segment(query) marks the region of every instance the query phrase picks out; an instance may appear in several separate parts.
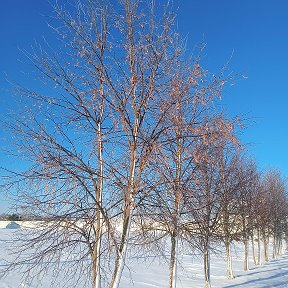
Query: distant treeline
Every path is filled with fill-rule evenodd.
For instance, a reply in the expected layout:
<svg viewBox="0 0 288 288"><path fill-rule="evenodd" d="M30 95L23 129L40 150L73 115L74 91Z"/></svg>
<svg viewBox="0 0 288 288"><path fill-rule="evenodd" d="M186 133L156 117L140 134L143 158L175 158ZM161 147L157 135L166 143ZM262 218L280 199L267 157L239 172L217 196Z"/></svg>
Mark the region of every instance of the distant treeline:
<svg viewBox="0 0 288 288"><path fill-rule="evenodd" d="M12 214L1 214L0 217L0 221L21 221L38 220L43 220L40 216L38 217L33 216L29 215L21 215L14 213Z"/></svg>

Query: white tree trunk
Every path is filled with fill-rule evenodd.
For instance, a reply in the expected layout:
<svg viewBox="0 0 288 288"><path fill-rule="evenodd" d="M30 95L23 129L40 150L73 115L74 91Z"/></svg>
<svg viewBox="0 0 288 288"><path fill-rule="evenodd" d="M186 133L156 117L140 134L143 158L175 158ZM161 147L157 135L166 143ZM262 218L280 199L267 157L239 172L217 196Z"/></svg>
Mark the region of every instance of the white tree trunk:
<svg viewBox="0 0 288 288"><path fill-rule="evenodd" d="M252 245L251 243L252 247L252 254L254 265L257 265L256 256L255 251L255 247L254 234L254 230L251 237Z"/></svg>
<svg viewBox="0 0 288 288"><path fill-rule="evenodd" d="M177 274L177 247L178 242L177 235L171 235L171 254L170 258L169 279L169 288L176 288Z"/></svg>
<svg viewBox="0 0 288 288"><path fill-rule="evenodd" d="M119 286L124 267L125 263L129 237L131 226L132 211L131 209L126 223L126 224L123 225L126 231L124 231L120 250L118 253L117 258L115 263L114 272L113 274L111 283L109 287L112 288L118 288Z"/></svg>
<svg viewBox="0 0 288 288"><path fill-rule="evenodd" d="M129 183L128 194L124 200L124 215L122 233L121 240L117 254L111 283L109 287L112 288L119 288L120 281L124 267L125 263L129 237L130 233L133 210L134 201L133 192L135 174L136 162L136 152L133 146L131 152L131 167L130 172Z"/></svg>
<svg viewBox="0 0 288 288"><path fill-rule="evenodd" d="M283 248L282 242L282 238L281 240L280 236L277 242L278 242L277 252L277 256L280 256L282 253L282 246Z"/></svg>
<svg viewBox="0 0 288 288"><path fill-rule="evenodd" d="M125 263L126 254L127 248L127 243L125 243L122 251L120 255L119 253L119 258L116 269L114 273L114 276L113 281L110 286L112 288L118 288L120 283L121 278L123 271Z"/></svg>
<svg viewBox="0 0 288 288"><path fill-rule="evenodd" d="M92 264L92 287L95 288L101 288L101 284L100 265L100 260L101 250L100 252L101 246L102 227L102 221L100 219L99 224L100 225L101 225L99 228L99 239L96 241L93 255Z"/></svg>
<svg viewBox="0 0 288 288"><path fill-rule="evenodd" d="M244 271L248 271L249 269L249 242L250 241L246 240L244 242Z"/></svg>
<svg viewBox="0 0 288 288"><path fill-rule="evenodd" d="M208 245L204 245L207 247L204 247L204 275L205 283L204 288L211 288L210 279L210 257Z"/></svg>
<svg viewBox="0 0 288 288"><path fill-rule="evenodd" d="M234 278L233 274L232 265L232 261L230 245L230 241L228 240L225 241L226 255L226 265L227 279L232 279Z"/></svg>
<svg viewBox="0 0 288 288"><path fill-rule="evenodd" d="M176 216L175 214L176 220L175 219L176 224L174 230L171 235L171 254L170 258L169 277L169 288L176 288L177 274L177 263L178 241L178 224L180 207L181 199L182 197L180 188L181 178L181 153L182 147L181 132L180 134L178 130L176 133L177 140L176 163L176 173L175 178L176 182L175 197L175 210Z"/></svg>
<svg viewBox="0 0 288 288"><path fill-rule="evenodd" d="M277 241L275 233L274 232L273 239L273 249L272 258L275 259L277 255Z"/></svg>
<svg viewBox="0 0 288 288"><path fill-rule="evenodd" d="M97 266L97 271L95 281L95 288L101 288L101 281L100 272L100 268L101 267Z"/></svg>
<svg viewBox="0 0 288 288"><path fill-rule="evenodd" d="M98 203L98 208L96 202L96 216L95 231L96 229L95 238L95 246L93 247L92 264L92 284L93 288L100 288L101 284L100 265L101 245L103 218L102 212L99 210L102 206L103 188L103 156L102 151L103 147L102 138L102 129L101 125L102 117L104 109L104 103L102 99L100 106L99 120L97 124L97 142L98 164L98 174L97 185L94 181L94 185L96 192L96 200ZM103 100L103 84L102 82L100 90Z"/></svg>
<svg viewBox="0 0 288 288"><path fill-rule="evenodd" d="M257 265L260 265L261 259L261 248L260 235L260 231L258 228L257 235L258 240L257 245Z"/></svg>
<svg viewBox="0 0 288 288"><path fill-rule="evenodd" d="M269 259L268 254L268 243L267 239L265 235L263 235L263 239L264 253L264 261L267 262L268 262Z"/></svg>

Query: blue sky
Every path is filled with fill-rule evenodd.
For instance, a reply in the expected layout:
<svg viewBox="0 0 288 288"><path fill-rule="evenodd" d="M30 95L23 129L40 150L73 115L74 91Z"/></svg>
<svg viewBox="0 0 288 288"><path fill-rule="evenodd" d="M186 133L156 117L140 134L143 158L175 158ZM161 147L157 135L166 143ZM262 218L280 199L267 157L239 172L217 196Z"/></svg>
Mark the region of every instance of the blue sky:
<svg viewBox="0 0 288 288"><path fill-rule="evenodd" d="M192 51L196 43L203 41L208 44L203 59L206 68L212 72L217 72L221 66L230 59L229 70L237 74L248 76L245 80L238 81L232 86L225 90L223 104L227 113L232 116L239 114L250 120L247 129L241 133L241 139L247 146L249 153L255 157L260 168L264 169L275 167L282 171L283 175L288 176L287 130L288 78L288 1L284 0L179 0L177 24L181 34L187 38L187 49ZM6 78L18 81L25 85L30 85L29 73L32 69L24 60L21 49L29 50L35 39L41 42L44 35L53 45L53 33L48 27L47 22L49 18L44 16L51 15L51 6L44 0L10 0L1 2L0 17L0 112L2 117L11 109L17 108L17 101L8 90L9 86ZM5 147L3 139L10 136L0 131L0 166L5 165L9 167L16 165L1 149Z"/></svg>
<svg viewBox="0 0 288 288"><path fill-rule="evenodd" d="M227 61L233 53L229 67L232 72L247 75L248 79L238 82L226 91L223 101L226 110L230 115L241 114L246 118L251 120L246 130L241 135L243 142L248 143L248 148L250 152L256 159L261 168L275 167L281 170L284 175L288 176L287 129L287 109L288 99L287 95L288 71L288 1L256 0L252 1L244 0L239 1L223 0L215 1L201 0L181 1L179 11L179 29L190 38L189 44L192 45L202 37L207 44L205 62L212 71Z"/></svg>

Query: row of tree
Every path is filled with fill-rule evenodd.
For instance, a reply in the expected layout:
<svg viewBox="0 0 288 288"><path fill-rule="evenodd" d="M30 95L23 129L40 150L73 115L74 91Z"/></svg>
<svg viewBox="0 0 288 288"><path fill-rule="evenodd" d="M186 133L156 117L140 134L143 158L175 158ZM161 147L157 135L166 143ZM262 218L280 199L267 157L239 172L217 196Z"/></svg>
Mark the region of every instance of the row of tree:
<svg viewBox="0 0 288 288"><path fill-rule="evenodd" d="M196 165L193 170L193 175L181 178L179 191L175 190L175 179L161 182L164 187L157 187L149 196L140 208L141 222L136 216L136 221L142 224L140 231L145 234L140 236L150 243L154 241L158 248L162 237L171 241L170 252L170 287L176 287L176 276L177 254L181 251L187 251L187 247L193 251L199 251L203 252L205 283L205 288L210 286L210 253L215 251L223 243L226 251L227 275L228 280L233 278L231 251L231 245L237 242L244 243L244 271L249 270L249 242L252 246L253 260L255 265L259 265L261 261L261 254L265 255L263 261L268 261L268 250L269 238L273 240L273 259L283 253L283 243L286 243L287 252L288 200L285 182L279 172L272 170L263 174L257 171L255 163L240 155L238 150L228 149L219 154L213 156L213 151L209 150L209 158L202 157L200 161L196 161ZM167 179L167 173L172 172L166 168L160 173ZM162 247L163 251L167 251L167 247Z"/></svg>
<svg viewBox="0 0 288 288"><path fill-rule="evenodd" d="M248 269L248 239L258 240L258 255L260 255L260 238L263 242L267 259L268 237L274 238L273 255L280 252L283 238L287 237L287 201L285 184L279 173L273 171L261 177L254 163L243 156L243 147L237 137L238 119L228 119L218 107L224 85L231 78L225 76L225 68L215 76L200 66L201 47L197 56L188 57L184 44L174 29L175 16L168 5L155 7L155 2L126 0L116 4L103 1L76 2L75 11L55 5L55 18L62 24L54 27L63 45L63 53L53 50L47 52L40 46L35 48L35 53L27 55L40 75L43 87L37 91L17 86L17 92L25 99L26 111L9 122L20 155L32 163L28 170L11 174L4 187L16 194L19 211L45 219L38 224L42 228L26 231L20 236L21 245L17 257L9 268L21 267L28 273L34 268L38 275L45 274L48 269L70 274L71 268L66 261L60 261L64 255L71 255L77 285L87 276L93 288L105 287L118 288L128 253L136 245L138 251L147 254L155 248L158 252L169 247L170 263L169 288L175 288L177 277L177 256L182 249L200 249L204 254L205 288L210 286L209 253L219 241L224 241L227 254L227 276L233 278L230 250L232 240L242 241L245 245L245 269ZM51 264L52 259L58 259L57 265ZM257 263L261 260L254 255Z"/></svg>

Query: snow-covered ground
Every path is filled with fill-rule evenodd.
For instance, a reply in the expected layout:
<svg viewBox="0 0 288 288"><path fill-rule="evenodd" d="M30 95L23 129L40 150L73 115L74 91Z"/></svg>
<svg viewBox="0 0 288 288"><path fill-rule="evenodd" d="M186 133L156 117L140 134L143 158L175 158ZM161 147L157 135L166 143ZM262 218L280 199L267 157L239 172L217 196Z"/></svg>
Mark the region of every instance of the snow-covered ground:
<svg viewBox="0 0 288 288"><path fill-rule="evenodd" d="M250 269L247 273L243 271L243 250L241 245L237 244L233 249L233 267L235 279L227 280L225 276L225 264L224 255L211 255L211 283L212 288L254 287L261 288L278 287L276 288L288 287L288 254L285 254L277 259L272 260L255 268L250 258ZM147 257L135 258L130 257L121 282L121 288L161 288L168 287L168 265L165 260L155 259ZM180 256L178 267L178 276L177 288L199 288L203 287L203 267L201 258L186 254ZM10 272L8 276L0 280L0 288L15 288L19 287L26 288L48 288L51 283L52 276L48 274L42 280L32 281L21 279L21 275L16 272ZM0 265L4 265L4 260L8 258L7 251L7 240L13 236L14 231L9 229L0 229ZM79 284L81 288L86 288ZM57 287L61 288L61 284Z"/></svg>
<svg viewBox="0 0 288 288"><path fill-rule="evenodd" d="M233 252L233 267L235 279L230 280L226 279L225 269L226 265L223 256L211 255L211 287L214 288L251 287L264 288L275 287L288 287L288 253L275 260L272 260L265 264L255 267L250 260L250 270L246 272L243 271L243 251L241 246L236 246ZM168 287L167 280L167 263L154 263L146 265L137 263L133 265L130 273L134 281L132 283L127 270L123 279L121 288L129 287L146 288L150 287L161 288ZM179 276L177 287L186 288L194 287L199 288L203 287L204 276L201 259L198 259L190 255L182 255L181 265L178 269Z"/></svg>

